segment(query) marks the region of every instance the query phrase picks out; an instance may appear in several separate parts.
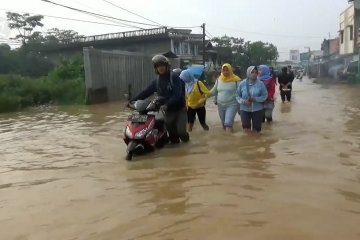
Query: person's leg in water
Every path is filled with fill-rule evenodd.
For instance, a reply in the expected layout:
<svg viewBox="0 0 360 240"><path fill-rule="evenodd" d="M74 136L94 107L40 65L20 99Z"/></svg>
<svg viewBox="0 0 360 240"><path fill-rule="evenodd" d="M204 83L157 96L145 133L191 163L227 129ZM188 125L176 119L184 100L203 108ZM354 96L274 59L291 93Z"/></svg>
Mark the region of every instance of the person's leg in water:
<svg viewBox="0 0 360 240"><path fill-rule="evenodd" d="M205 106L197 109L196 110L199 121L201 125L205 131L209 131L209 127L206 123L206 110Z"/></svg>
<svg viewBox="0 0 360 240"><path fill-rule="evenodd" d="M290 102L291 102L291 99L292 91L288 91L286 95L287 101Z"/></svg>
<svg viewBox="0 0 360 240"><path fill-rule="evenodd" d="M226 108L225 115L225 120L224 124L225 128L226 131L231 133L234 132L233 126L235 117L238 111L238 105L231 105Z"/></svg>
<svg viewBox="0 0 360 240"><path fill-rule="evenodd" d="M188 123L188 130L190 133L193 129L194 124L196 117L196 109L191 109L193 108L188 107L187 113Z"/></svg>
<svg viewBox="0 0 360 240"><path fill-rule="evenodd" d="M266 121L266 116L265 118L266 114L266 110L265 109L263 110L262 123L265 123Z"/></svg>
<svg viewBox="0 0 360 240"><path fill-rule="evenodd" d="M186 128L187 126L187 113L185 108L184 108L177 113L176 122L176 127L177 135L180 139L181 141L185 143L189 141L190 138Z"/></svg>
<svg viewBox="0 0 360 240"><path fill-rule="evenodd" d="M265 105L265 117L268 123L272 122L273 120L273 110L275 106L274 102L267 102Z"/></svg>
<svg viewBox="0 0 360 240"><path fill-rule="evenodd" d="M280 90L280 92L282 103L285 103L286 92L282 90Z"/></svg>
<svg viewBox="0 0 360 240"><path fill-rule="evenodd" d="M166 112L165 116L165 120L166 128L167 129L170 142L170 143L175 144L180 143L179 137L177 133L177 113L175 112Z"/></svg>
<svg viewBox="0 0 360 240"><path fill-rule="evenodd" d="M225 126L225 122L226 108L221 106L222 105L218 104L218 111L219 117L222 123L222 126L223 130L226 130Z"/></svg>
<svg viewBox="0 0 360 240"><path fill-rule="evenodd" d="M246 112L241 110L240 113L240 115L242 123L242 127L244 131L244 132L249 133L251 133L251 114L250 112Z"/></svg>
<svg viewBox="0 0 360 240"><path fill-rule="evenodd" d="M262 110L260 111L252 112L251 114L252 124L253 128L252 129L253 133L258 134L261 132L262 128L262 122L263 112Z"/></svg>

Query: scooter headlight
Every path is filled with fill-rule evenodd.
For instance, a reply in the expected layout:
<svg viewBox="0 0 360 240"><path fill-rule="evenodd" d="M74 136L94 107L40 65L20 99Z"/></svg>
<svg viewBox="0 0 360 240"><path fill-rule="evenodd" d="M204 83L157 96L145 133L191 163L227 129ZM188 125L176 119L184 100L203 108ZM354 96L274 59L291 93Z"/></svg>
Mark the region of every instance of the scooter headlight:
<svg viewBox="0 0 360 240"><path fill-rule="evenodd" d="M135 134L135 139L143 139L145 136L148 130L147 128L144 129Z"/></svg>
<svg viewBox="0 0 360 240"><path fill-rule="evenodd" d="M132 138L132 134L129 127L126 127L125 132L125 136L129 138Z"/></svg>

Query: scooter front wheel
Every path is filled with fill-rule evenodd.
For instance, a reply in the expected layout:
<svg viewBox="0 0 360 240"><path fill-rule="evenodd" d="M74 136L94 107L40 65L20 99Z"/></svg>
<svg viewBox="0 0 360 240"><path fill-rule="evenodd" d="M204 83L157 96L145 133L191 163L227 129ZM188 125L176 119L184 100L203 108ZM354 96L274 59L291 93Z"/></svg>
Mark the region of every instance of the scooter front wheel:
<svg viewBox="0 0 360 240"><path fill-rule="evenodd" d="M129 152L128 152L125 158L127 161L131 161L133 157L133 152L131 151Z"/></svg>
<svg viewBox="0 0 360 240"><path fill-rule="evenodd" d="M167 134L164 134L159 140L156 144L156 146L155 144L156 148L160 149L164 147L168 142L169 140Z"/></svg>

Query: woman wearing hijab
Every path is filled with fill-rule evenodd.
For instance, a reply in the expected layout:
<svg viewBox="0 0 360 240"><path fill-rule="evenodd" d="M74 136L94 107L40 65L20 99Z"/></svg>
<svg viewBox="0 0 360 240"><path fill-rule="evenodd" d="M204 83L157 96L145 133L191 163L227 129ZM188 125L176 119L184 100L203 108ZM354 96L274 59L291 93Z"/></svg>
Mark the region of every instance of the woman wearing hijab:
<svg viewBox="0 0 360 240"><path fill-rule="evenodd" d="M209 126L206 123L206 113L205 102L209 95L209 91L203 83L199 81L191 74L190 70L181 71L180 78L185 82L186 102L188 118L188 131L191 132L193 128L195 120L197 115L200 123L204 130L207 131L209 130Z"/></svg>
<svg viewBox="0 0 360 240"><path fill-rule="evenodd" d="M268 96L267 90L263 82L257 78L258 74L258 69L254 66L252 66L247 69L247 79L240 82L239 87L236 94L236 99L240 105L240 114L244 131L249 133L253 131L258 133L261 132L261 128L264 108L264 102Z"/></svg>
<svg viewBox="0 0 360 240"><path fill-rule="evenodd" d="M273 118L272 117L273 110L275 106L274 101L274 97L276 86L276 81L271 74L270 68L266 65L260 65L258 69L258 79L264 83L268 93L268 97L265 102L264 105L264 112L263 121L264 123L266 119L267 121L268 122L272 122Z"/></svg>
<svg viewBox="0 0 360 240"><path fill-rule="evenodd" d="M233 132L233 126L235 117L238 110L238 104L236 100L236 92L238 85L241 79L233 73L232 66L229 64L225 64L222 66L221 75L217 80L212 90L210 91L211 95L215 96L218 107L219 116L222 122L223 129L229 132Z"/></svg>

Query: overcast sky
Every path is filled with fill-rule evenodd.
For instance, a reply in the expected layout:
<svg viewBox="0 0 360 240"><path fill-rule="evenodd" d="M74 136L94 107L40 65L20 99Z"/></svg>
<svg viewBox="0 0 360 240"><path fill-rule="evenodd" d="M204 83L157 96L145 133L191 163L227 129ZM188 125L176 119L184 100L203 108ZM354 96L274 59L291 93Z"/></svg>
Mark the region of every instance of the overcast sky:
<svg viewBox="0 0 360 240"><path fill-rule="evenodd" d="M113 3L161 24L176 27L199 26L203 23L207 24L207 30L213 36L220 36L225 34L236 37L241 37L253 41L259 40L274 43L278 48L282 60L289 58L289 49L296 49L305 51L304 47L310 47L314 49L320 49L321 42L325 38L337 36L339 28L339 14L349 6L346 0L224 0L220 1L208 0L107 0ZM0 11L0 31L4 32L1 27L1 21L5 16L5 10L34 13L108 23L113 24L118 24L110 22L37 0L1 0ZM45 17L43 31L56 27L62 29L72 29L84 35L89 35L134 30L127 27L101 25L64 20ZM93 12L133 21L151 23L111 5L103 0L51 0L55 2ZM194 32L200 32L200 28L194 28Z"/></svg>

